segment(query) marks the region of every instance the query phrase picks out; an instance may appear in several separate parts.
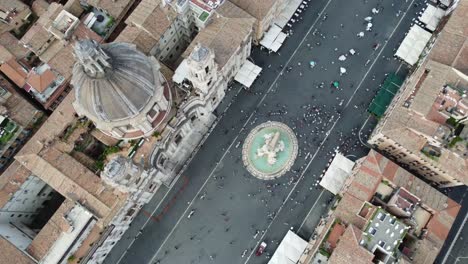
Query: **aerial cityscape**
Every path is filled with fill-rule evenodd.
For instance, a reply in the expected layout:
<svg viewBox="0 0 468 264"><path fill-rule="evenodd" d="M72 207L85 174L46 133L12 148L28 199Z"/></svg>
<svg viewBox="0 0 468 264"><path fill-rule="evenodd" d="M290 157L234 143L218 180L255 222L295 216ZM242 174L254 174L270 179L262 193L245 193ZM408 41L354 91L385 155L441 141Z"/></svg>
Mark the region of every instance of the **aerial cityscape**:
<svg viewBox="0 0 468 264"><path fill-rule="evenodd" d="M468 264L468 198L468 9L468 0L28 0L0 0L0 264L211 264L398 264Z"/></svg>

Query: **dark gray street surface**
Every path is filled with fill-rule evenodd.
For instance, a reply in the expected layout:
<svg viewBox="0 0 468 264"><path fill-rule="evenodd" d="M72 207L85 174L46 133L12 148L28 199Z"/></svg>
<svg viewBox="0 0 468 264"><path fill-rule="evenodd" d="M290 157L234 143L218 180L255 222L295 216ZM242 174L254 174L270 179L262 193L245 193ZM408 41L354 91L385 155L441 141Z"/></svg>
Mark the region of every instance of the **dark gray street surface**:
<svg viewBox="0 0 468 264"><path fill-rule="evenodd" d="M391 0L348 1L340 0L314 0L303 14L303 19L294 25L292 35L281 49L279 54L269 54L258 49L253 49L252 60L263 68L263 72L250 91L240 91L230 107L224 113L224 108L239 91L239 86L235 84L218 111L223 115L218 124L182 175L170 190L164 187L158 193L136 218L131 227L106 259L106 263L167 263L174 264L197 263L268 263L267 257L276 249L278 243L290 228L308 241L320 217L326 210L332 194L313 186L336 148L353 159L367 155L368 149L361 144L377 121L368 116L366 109L386 75L395 72L404 75L408 70L391 57L421 6L414 6L415 1ZM268 120L281 121L293 128L299 140L300 154L291 171L277 180L269 182L258 180L247 173L241 161L241 149L243 141L250 130L257 125ZM374 28L361 39L355 35L365 30L364 17L373 15ZM253 253L261 240L268 243L266 254L257 258ZM339 61L337 57L348 52L351 48L357 51L356 55L347 57L347 61ZM340 89L330 88L331 81L340 81ZM315 60L318 65L313 69L309 69L309 60ZM345 67L348 74L340 76L339 67ZM380 8L380 13L376 15L371 14L371 8ZM187 215L192 209L196 211L189 220ZM156 221L151 215L163 215ZM324 8L326 15L318 17ZM379 47L374 51L373 46L378 43Z"/></svg>
<svg viewBox="0 0 468 264"><path fill-rule="evenodd" d="M466 224L467 219L468 215L468 197L466 197L468 193L468 188L465 186L459 186L461 187L449 188L451 190L448 194L448 196L462 205L462 207L458 214L458 215L446 240L441 252L435 262L435 263L440 264L468 264L468 228Z"/></svg>

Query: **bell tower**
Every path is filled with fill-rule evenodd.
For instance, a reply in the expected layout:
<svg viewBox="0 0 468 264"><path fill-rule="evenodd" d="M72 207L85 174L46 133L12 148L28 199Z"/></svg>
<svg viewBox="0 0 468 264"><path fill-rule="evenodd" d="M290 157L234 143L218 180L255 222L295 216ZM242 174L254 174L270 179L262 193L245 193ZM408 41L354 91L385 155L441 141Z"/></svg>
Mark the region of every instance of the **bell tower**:
<svg viewBox="0 0 468 264"><path fill-rule="evenodd" d="M188 79L191 81L194 88L198 90L201 94L206 95L209 93L211 88L215 82L217 78L217 66L214 60L215 55L211 50L204 46L197 44L187 61L189 68L189 72Z"/></svg>

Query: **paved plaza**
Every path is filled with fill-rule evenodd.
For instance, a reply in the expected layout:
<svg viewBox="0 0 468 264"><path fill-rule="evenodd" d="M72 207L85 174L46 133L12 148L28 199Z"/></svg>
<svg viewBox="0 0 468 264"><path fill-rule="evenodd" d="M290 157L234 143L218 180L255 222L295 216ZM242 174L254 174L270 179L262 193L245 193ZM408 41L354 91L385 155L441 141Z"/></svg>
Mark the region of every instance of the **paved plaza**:
<svg viewBox="0 0 468 264"><path fill-rule="evenodd" d="M308 9L302 13L302 18L293 27L293 34L288 38L278 54L271 54L258 48L253 48L252 61L263 68L263 72L249 91L242 90L238 84L233 84L225 100L216 112L220 117L218 123L183 173L170 188L162 187L149 204L144 207L122 239L109 254L106 263L153 263L168 264L193 263L266 263L287 231L292 230L305 239L309 239L321 217L327 210L332 197L331 193L314 186L336 149L353 160L367 154L369 149L364 145L365 139L377 122L367 114L366 109L387 74L394 73L404 76L408 70L392 57L413 19L422 7L422 1L376 0L354 1L330 0L310 1ZM265 181L252 176L245 167L242 158L243 145L248 135L254 128L268 121L279 121L291 128L297 138L298 150L297 156L290 170L277 179ZM364 18L371 15L371 9L377 7L382 11L373 18L374 30L367 32ZM254 253L260 241L268 242L266 253L257 258ZM356 34L365 30L365 37L359 38ZM317 64L312 69L309 63L312 59ZM341 68L347 69L345 74L340 74ZM349 53L350 48L356 51L354 55ZM339 87L332 86L334 82L339 82ZM188 214L193 211L193 215L188 219ZM378 43L378 49L372 49Z"/></svg>

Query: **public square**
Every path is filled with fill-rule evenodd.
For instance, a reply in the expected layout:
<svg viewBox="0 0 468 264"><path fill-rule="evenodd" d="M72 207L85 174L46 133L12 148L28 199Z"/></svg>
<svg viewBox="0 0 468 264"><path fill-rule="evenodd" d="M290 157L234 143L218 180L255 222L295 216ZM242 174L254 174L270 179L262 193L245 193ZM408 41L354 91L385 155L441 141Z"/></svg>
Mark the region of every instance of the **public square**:
<svg viewBox="0 0 468 264"><path fill-rule="evenodd" d="M381 0L357 1L313 0L302 14L302 19L293 25L291 35L277 54L271 54L257 47L252 50L252 61L264 70L249 90L244 90L238 83L233 83L225 99L217 110L219 121L181 175L170 188L162 187L149 204L144 207L122 239L107 257L105 263L266 263L287 231L292 230L305 239L309 239L321 217L327 210L333 195L315 184L336 150L353 160L366 155L369 149L365 144L366 139L377 121L367 114L367 107L387 74L396 73L404 77L409 70L397 60L393 59L393 54L422 6L422 1ZM253 128L267 121L279 121L291 127L298 140L299 153L291 170L277 179L266 181L252 176L244 166L241 153L245 138ZM254 254L258 244L263 241L268 242L266 253L259 257ZM366 22L363 18L373 16L373 31L366 31ZM339 82L339 88L331 87L334 80ZM309 67L310 60L317 62L314 68ZM372 14L372 8L380 9L378 14ZM340 75L340 67L346 68L346 73ZM345 55L347 60L339 60L340 55ZM349 49L353 49L357 52L351 56ZM359 32L365 32L364 37L358 37Z"/></svg>

